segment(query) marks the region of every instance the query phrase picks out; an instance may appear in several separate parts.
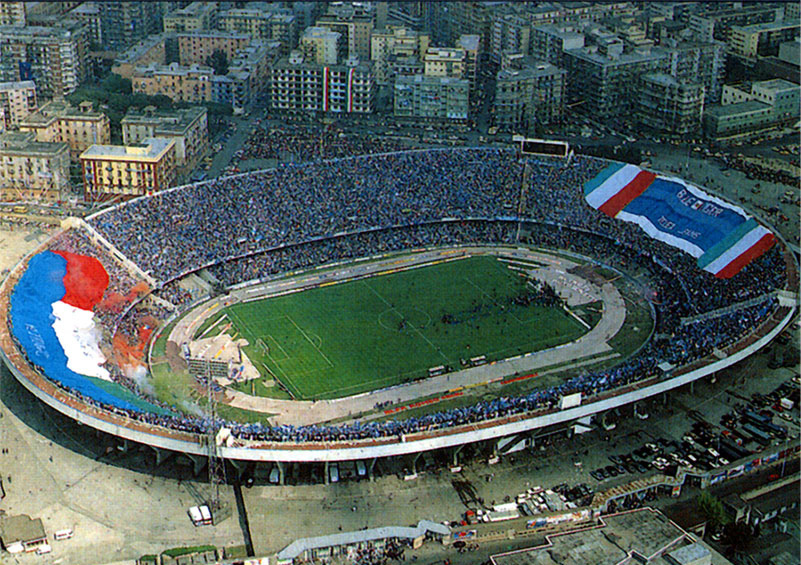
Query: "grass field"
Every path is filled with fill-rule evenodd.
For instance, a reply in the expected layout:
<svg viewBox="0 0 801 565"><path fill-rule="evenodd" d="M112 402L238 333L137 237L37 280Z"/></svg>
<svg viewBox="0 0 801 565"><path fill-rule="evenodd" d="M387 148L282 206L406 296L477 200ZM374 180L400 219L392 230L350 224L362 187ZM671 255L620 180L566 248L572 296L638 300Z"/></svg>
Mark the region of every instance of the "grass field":
<svg viewBox="0 0 801 565"><path fill-rule="evenodd" d="M460 360L483 355L490 361L548 348L573 340L586 330L560 308L514 303L513 298L527 294L525 278L493 257L474 257L360 280L336 284L289 295L236 305L225 311L235 328L250 344L243 349L260 370L275 376L296 399L336 398L377 389L428 376L428 368L443 365L460 368Z"/></svg>

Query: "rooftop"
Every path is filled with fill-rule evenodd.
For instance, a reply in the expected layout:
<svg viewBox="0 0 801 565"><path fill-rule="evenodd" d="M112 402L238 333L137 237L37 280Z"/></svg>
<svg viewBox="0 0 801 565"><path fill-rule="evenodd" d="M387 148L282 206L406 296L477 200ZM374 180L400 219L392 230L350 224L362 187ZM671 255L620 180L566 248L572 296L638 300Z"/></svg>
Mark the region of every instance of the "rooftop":
<svg viewBox="0 0 801 565"><path fill-rule="evenodd" d="M748 33L752 33L764 31L768 31L794 27L801 27L801 23L797 20L777 20L777 21L740 26L736 25L731 27L732 31L739 30Z"/></svg>
<svg viewBox="0 0 801 565"><path fill-rule="evenodd" d="M600 52L593 46L564 50L567 55L586 60L601 65L609 65L628 64L657 59L664 57L664 51L658 48L643 50L636 50L632 52L624 52L617 56L611 57Z"/></svg>
<svg viewBox="0 0 801 565"><path fill-rule="evenodd" d="M217 2L203 2L195 1L185 7L175 11L164 17L179 16L196 16L206 12L216 10L217 6Z"/></svg>
<svg viewBox="0 0 801 565"><path fill-rule="evenodd" d="M354 68L358 71L365 72L369 72L372 63L369 61L363 61L359 60L355 66L349 65L342 63L335 65L326 65L307 60L299 51L294 51L288 56L281 57L273 66L273 69L285 69L289 68L308 69L317 69L321 70L324 66L333 71L342 71L350 68Z"/></svg>
<svg viewBox="0 0 801 565"><path fill-rule="evenodd" d="M799 89L799 85L783 79L776 78L768 80L756 82L751 85L761 89L775 92L788 90Z"/></svg>
<svg viewBox="0 0 801 565"><path fill-rule="evenodd" d="M72 33L83 27L83 23L71 20L63 20L60 26L26 26L22 27L18 26L0 26L0 37L13 38L69 39L72 37Z"/></svg>
<svg viewBox="0 0 801 565"><path fill-rule="evenodd" d="M704 558L710 555L710 550L699 543L693 543L672 551L667 554L680 565L695 563L699 560Z"/></svg>
<svg viewBox="0 0 801 565"><path fill-rule="evenodd" d="M190 31L180 32L175 35L179 38L185 37L190 38L224 38L248 40L250 38L250 34L229 31L217 30L199 30L195 31Z"/></svg>
<svg viewBox="0 0 801 565"><path fill-rule="evenodd" d="M328 38L339 37L342 35L338 32L333 31L328 28L316 26L309 26L303 33L301 37L303 39L310 38L308 39L324 38Z"/></svg>
<svg viewBox="0 0 801 565"><path fill-rule="evenodd" d="M435 76L416 74L414 75L403 75L396 77L395 84L400 86L404 86L413 83L419 84L428 83L438 83L444 85L468 85L469 81L466 79L462 79L453 77Z"/></svg>
<svg viewBox="0 0 801 565"><path fill-rule="evenodd" d="M549 63L542 61L526 61L518 67L504 69L498 72L497 78L499 81L504 80L508 80L532 78L551 76L567 73L565 71Z"/></svg>
<svg viewBox="0 0 801 565"><path fill-rule="evenodd" d="M175 62L168 65L153 63L146 65L137 66L135 70L137 75L187 75L191 73L200 74L213 75L213 68L194 64L190 66L183 66Z"/></svg>
<svg viewBox="0 0 801 565"><path fill-rule="evenodd" d="M458 46L468 51L473 51L479 49L480 39L480 35L461 35L458 41Z"/></svg>
<svg viewBox="0 0 801 565"><path fill-rule="evenodd" d="M94 110L91 102L86 101L81 103L77 108L61 98L50 102L39 108L39 110L26 117L21 123L22 126L31 126L33 127L47 125L58 119L101 120L105 118L105 114L99 111Z"/></svg>
<svg viewBox="0 0 801 565"><path fill-rule="evenodd" d="M100 11L100 7L97 2L83 2L77 6L70 11L70 14L77 15L99 15Z"/></svg>
<svg viewBox="0 0 801 565"><path fill-rule="evenodd" d="M19 542L29 542L42 539L46 535L41 518L31 519L28 515L4 516L0 521L0 537L3 543L6 547L11 544Z"/></svg>
<svg viewBox="0 0 801 565"><path fill-rule="evenodd" d="M157 110L153 105L140 110L129 110L121 121L121 125L155 125L154 131L156 135L168 133L171 134L178 133L182 133L199 117L207 113L206 108L201 106L171 110Z"/></svg>
<svg viewBox="0 0 801 565"><path fill-rule="evenodd" d="M92 145L80 155L80 159L86 159L99 158L113 160L126 160L135 158L149 160L157 160L175 143L172 139L155 137L143 140L140 144L134 144L126 146L108 145Z"/></svg>
<svg viewBox="0 0 801 565"><path fill-rule="evenodd" d="M376 528L297 540L278 553L279 560L286 559L292 559L311 549L344 546L376 540L382 540L395 538L408 539L414 539L423 535L427 532L431 532L441 536L449 535L450 529L438 523L426 520L421 520L416 527L405 527L395 526Z"/></svg>
<svg viewBox="0 0 801 565"><path fill-rule="evenodd" d="M585 528L549 536L546 545L492 556L492 562L496 565L608 565L648 563L668 565L663 555L695 544L695 540L657 511L647 508L603 517L601 527Z"/></svg>
<svg viewBox="0 0 801 565"><path fill-rule="evenodd" d="M133 63L149 51L165 41L171 34L158 34L154 35L148 36L118 55L118 56L114 63Z"/></svg>
<svg viewBox="0 0 801 565"><path fill-rule="evenodd" d="M742 102L718 106L718 105L706 107L704 114L715 117L724 117L767 111L771 111L771 106L762 102L754 101L746 101Z"/></svg>
<svg viewBox="0 0 801 565"><path fill-rule="evenodd" d="M20 81L0 82L0 91L13 90L23 89L28 88L35 88L35 82L28 80L24 81Z"/></svg>

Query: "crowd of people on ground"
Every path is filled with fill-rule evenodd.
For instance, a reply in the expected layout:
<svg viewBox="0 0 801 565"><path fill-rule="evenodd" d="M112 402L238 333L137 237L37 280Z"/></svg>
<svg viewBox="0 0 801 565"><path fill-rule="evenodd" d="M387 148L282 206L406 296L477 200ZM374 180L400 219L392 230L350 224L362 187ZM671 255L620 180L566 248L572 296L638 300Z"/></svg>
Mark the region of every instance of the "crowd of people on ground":
<svg viewBox="0 0 801 565"><path fill-rule="evenodd" d="M746 160L742 155L725 154L719 159L727 166L743 173L750 179L771 182L779 184L785 184L794 187L798 187L799 181L798 175L793 175L789 171L772 169L751 161Z"/></svg>
<svg viewBox="0 0 801 565"><path fill-rule="evenodd" d="M296 162L313 161L324 159L336 159L350 156L401 151L410 147L401 141L391 140L368 133L346 133L334 125L321 128L317 125L285 124L274 127L257 125L245 143L240 161L251 159L271 159Z"/></svg>
<svg viewBox="0 0 801 565"><path fill-rule="evenodd" d="M413 152L286 167L249 176L224 179L161 194L113 208L91 219L92 225L140 267L163 280L171 280L205 265L224 285L269 278L290 271L403 249L452 245L516 242L519 235L530 245L572 251L637 276L656 315L654 336L637 354L611 369L583 372L555 386L516 397L503 397L433 414L396 421L300 426L226 422L235 438L271 442L350 441L409 434L557 407L562 396L579 392L589 397L663 373L661 367L687 365L737 341L774 313L778 303L770 294L787 280L784 259L777 247L760 257L732 279L717 279L697 267L692 257L648 237L631 224L611 220L584 203L582 186L608 164L601 160L576 156L570 162L547 158L521 158L507 150L475 149ZM211 423L202 417L170 411L162 404L160 411L129 411L102 406L140 421L190 432L204 433ZM134 334L143 315L164 319L169 313L137 305L120 325L123 334ZM684 324L681 318L761 297L756 303L704 320ZM110 274L130 283L108 257ZM170 290L165 296L177 295L178 303L192 298L183 291ZM74 243L72 249L100 252ZM142 395L137 385L127 387Z"/></svg>

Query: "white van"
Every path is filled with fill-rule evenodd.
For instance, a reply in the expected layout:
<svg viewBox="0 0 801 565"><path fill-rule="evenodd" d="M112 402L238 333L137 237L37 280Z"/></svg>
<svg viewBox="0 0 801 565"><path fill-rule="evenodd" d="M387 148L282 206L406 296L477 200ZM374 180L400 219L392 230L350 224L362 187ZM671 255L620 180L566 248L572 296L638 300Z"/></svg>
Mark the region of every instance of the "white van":
<svg viewBox="0 0 801 565"><path fill-rule="evenodd" d="M54 540L64 540L72 538L74 534L72 529L68 528L66 529L59 530L54 533Z"/></svg>

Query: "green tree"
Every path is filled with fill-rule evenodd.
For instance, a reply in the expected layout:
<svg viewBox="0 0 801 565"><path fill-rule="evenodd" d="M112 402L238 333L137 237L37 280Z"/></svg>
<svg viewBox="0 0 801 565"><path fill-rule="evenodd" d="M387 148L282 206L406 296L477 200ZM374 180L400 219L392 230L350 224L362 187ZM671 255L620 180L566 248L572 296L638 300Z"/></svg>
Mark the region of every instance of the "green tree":
<svg viewBox="0 0 801 565"><path fill-rule="evenodd" d="M211 55L206 58L206 64L213 68L215 75L225 75L228 73L229 65L228 59L226 54L223 50L215 49Z"/></svg>
<svg viewBox="0 0 801 565"><path fill-rule="evenodd" d="M707 518L711 525L724 525L731 521L721 501L709 492L705 490L698 497L697 502L701 511Z"/></svg>

